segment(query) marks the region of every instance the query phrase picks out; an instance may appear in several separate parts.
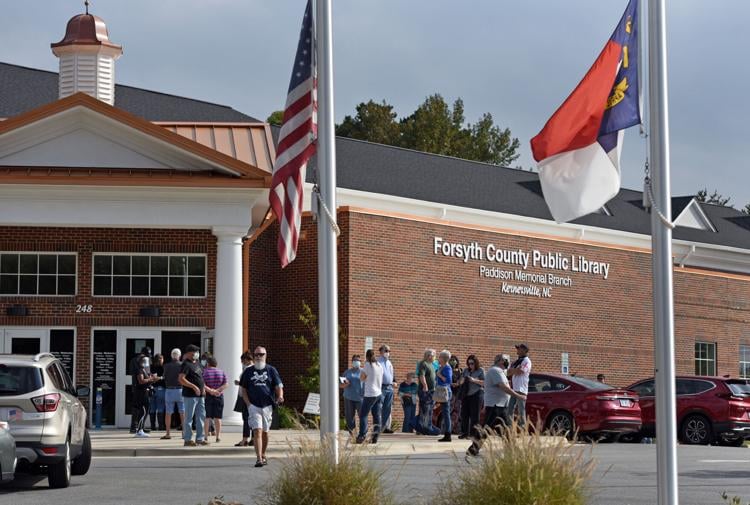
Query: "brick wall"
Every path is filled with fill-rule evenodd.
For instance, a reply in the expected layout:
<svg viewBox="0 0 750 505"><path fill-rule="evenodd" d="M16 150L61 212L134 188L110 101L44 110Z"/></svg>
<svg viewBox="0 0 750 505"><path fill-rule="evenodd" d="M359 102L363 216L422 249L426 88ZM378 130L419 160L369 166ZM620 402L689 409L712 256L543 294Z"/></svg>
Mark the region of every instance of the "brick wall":
<svg viewBox="0 0 750 505"><path fill-rule="evenodd" d="M76 349L76 383L88 385L90 378L91 328L105 326L135 326L214 327L216 280L216 239L209 230L119 229L97 228L57 228L0 226L0 251L73 252L78 253L77 278L77 296L64 297L24 296L15 297L0 296L0 326L57 326L77 328ZM198 299L118 297L92 297L92 255L96 252L169 253L195 253L207 255L207 297ZM21 303L29 308L30 316L10 317L6 315L5 306ZM139 317L139 309L146 305L160 306L161 316L157 318ZM93 305L92 313L75 313L76 305Z"/></svg>
<svg viewBox="0 0 750 505"><path fill-rule="evenodd" d="M527 342L535 370L560 373L561 352L569 353L571 373L594 378L598 372L606 374L608 383L622 387L653 372L653 351L650 253L512 235L340 210L339 217L343 229L339 242L339 295L341 324L349 336L341 351L342 370L351 354L364 351L365 336L373 336L375 347L388 342L399 380L412 369L426 347L451 350L463 360L473 352L486 366L496 352L514 354L513 343ZM292 332L303 331L296 317L303 298L316 308L316 235L314 225L306 217L297 260L281 272L274 252L278 226L270 226L251 248L251 275L265 272L251 284L250 340L264 341L287 376L305 367L305 356L288 341ZM678 373L693 374L695 341L717 342L717 373L738 375L739 344L750 344L750 278L679 269L675 270L675 329ZM527 272L551 272L572 278L572 287L553 287L551 299L500 293L501 280L479 278L479 265L515 270L513 266L445 257L433 254L433 237L459 243L495 244L499 248L530 250L576 255L612 264L607 280L579 272L562 272L529 267ZM295 389L293 404L303 398ZM261 291L267 299L261 302L255 296Z"/></svg>

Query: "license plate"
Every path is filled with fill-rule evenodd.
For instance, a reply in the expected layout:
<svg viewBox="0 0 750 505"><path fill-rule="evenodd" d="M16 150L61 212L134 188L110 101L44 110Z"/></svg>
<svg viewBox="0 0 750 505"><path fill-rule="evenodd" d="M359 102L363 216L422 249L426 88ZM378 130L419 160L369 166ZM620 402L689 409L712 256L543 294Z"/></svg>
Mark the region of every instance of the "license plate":
<svg viewBox="0 0 750 505"><path fill-rule="evenodd" d="M632 400L626 399L621 399L619 400L621 408L622 407L631 407L633 403Z"/></svg>

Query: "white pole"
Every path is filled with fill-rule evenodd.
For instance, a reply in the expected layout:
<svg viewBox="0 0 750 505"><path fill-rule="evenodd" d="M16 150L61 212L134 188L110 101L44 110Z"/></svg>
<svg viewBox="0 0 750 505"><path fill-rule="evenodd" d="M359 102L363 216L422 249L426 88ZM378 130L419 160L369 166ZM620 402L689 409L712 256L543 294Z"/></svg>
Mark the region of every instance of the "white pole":
<svg viewBox="0 0 750 505"><path fill-rule="evenodd" d="M325 212L319 212L318 227L318 291L320 338L320 357L321 423L320 429L321 439L330 438L333 462L338 465L339 404L338 371L338 322L336 234ZM322 200L334 216L336 215L336 174L334 125L332 31L331 0L316 0L317 67L318 71L318 138L317 153L318 179Z"/></svg>
<svg viewBox="0 0 750 505"><path fill-rule="evenodd" d="M661 222L656 208L652 208L652 251L656 400L657 481L658 505L679 505L677 471L674 336L672 238L671 230ZM665 0L649 0L649 16L648 20L649 38L649 97L651 174L656 206L670 220L671 213L669 137Z"/></svg>

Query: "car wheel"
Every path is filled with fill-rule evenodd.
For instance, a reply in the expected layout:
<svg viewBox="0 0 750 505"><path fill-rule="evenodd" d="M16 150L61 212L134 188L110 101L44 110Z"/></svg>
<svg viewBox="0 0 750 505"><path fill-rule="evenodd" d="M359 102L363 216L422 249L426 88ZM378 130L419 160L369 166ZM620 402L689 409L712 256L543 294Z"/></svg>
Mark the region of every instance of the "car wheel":
<svg viewBox="0 0 750 505"><path fill-rule="evenodd" d="M702 415L693 414L688 416L683 420L680 432L682 443L693 445L709 445L712 439L711 425L707 418Z"/></svg>
<svg viewBox="0 0 750 505"><path fill-rule="evenodd" d="M64 449L64 459L56 464L48 466L48 482L50 488L65 488L69 486L71 477L70 439L68 439L65 444Z"/></svg>
<svg viewBox="0 0 750 505"><path fill-rule="evenodd" d="M547 425L547 430L551 433L557 435L564 435L570 440L575 434L575 424L572 415L564 411L557 411L550 415Z"/></svg>
<svg viewBox="0 0 750 505"><path fill-rule="evenodd" d="M73 461L71 467L71 471L72 475L85 475L90 468L92 456L92 450L90 436L88 430L86 430L84 436L81 452Z"/></svg>

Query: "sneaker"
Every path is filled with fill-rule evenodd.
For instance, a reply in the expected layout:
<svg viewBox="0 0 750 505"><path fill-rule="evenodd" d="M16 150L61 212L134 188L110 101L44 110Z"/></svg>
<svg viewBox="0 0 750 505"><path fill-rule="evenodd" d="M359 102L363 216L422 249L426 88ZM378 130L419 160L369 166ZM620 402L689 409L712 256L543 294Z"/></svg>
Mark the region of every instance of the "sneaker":
<svg viewBox="0 0 750 505"><path fill-rule="evenodd" d="M357 437L355 443L358 444L363 444L365 440L365 438L363 437Z"/></svg>
<svg viewBox="0 0 750 505"><path fill-rule="evenodd" d="M209 445L209 442L206 440L200 440L202 441L197 441L196 444L201 446L205 446Z"/></svg>
<svg viewBox="0 0 750 505"><path fill-rule="evenodd" d="M374 445L378 443L378 438L379 437L375 436L371 438L370 443Z"/></svg>
<svg viewBox="0 0 750 505"><path fill-rule="evenodd" d="M448 435L444 435L442 438L438 439L438 442L452 442L451 435L447 434Z"/></svg>
<svg viewBox="0 0 750 505"><path fill-rule="evenodd" d="M141 430L137 432L136 431L135 437L138 438L149 438L149 435L142 430Z"/></svg>
<svg viewBox="0 0 750 505"><path fill-rule="evenodd" d="M254 466L255 468L259 468L264 466L263 461L261 460L257 460Z"/></svg>
<svg viewBox="0 0 750 505"><path fill-rule="evenodd" d="M165 440L170 440L171 438L172 437L168 434L163 435L165 436L160 437L160 439Z"/></svg>
<svg viewBox="0 0 750 505"><path fill-rule="evenodd" d="M393 430L389 429L385 429L381 432L385 434L393 434L394 432Z"/></svg>
<svg viewBox="0 0 750 505"><path fill-rule="evenodd" d="M194 447L197 445L195 441L189 440L188 441L184 441L184 446L189 447Z"/></svg>

